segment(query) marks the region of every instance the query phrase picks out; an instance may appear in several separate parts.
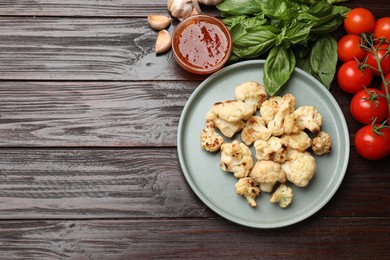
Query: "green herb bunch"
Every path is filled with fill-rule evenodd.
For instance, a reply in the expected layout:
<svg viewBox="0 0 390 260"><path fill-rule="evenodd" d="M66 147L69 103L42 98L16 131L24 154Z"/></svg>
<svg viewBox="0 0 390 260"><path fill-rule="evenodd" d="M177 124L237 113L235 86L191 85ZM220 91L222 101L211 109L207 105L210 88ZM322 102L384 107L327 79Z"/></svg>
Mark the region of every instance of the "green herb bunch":
<svg viewBox="0 0 390 260"><path fill-rule="evenodd" d="M222 20L229 30L233 41L233 47L229 62L234 62L244 59L251 59L258 58L267 53L263 80L269 95L274 95L289 79L295 67L299 67L312 75L329 88L336 72L337 56L337 42L330 33L338 28L342 23L345 16L350 9L346 7L331 4L337 2L344 2L345 0L294 0L225 0L217 6L221 14Z"/></svg>

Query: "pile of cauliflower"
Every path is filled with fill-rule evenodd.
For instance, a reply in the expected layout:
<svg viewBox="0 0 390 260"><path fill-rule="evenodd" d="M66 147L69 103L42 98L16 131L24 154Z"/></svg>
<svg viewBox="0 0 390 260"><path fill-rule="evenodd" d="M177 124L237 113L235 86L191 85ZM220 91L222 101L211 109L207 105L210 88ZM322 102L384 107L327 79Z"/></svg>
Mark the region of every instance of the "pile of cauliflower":
<svg viewBox="0 0 390 260"><path fill-rule="evenodd" d="M293 189L286 185L288 181L298 187L306 187L316 172L316 162L310 151L317 155L322 155L331 152L331 137L325 132L321 131L322 117L315 106L301 106L296 109L296 99L291 93L283 96L273 96L268 99L265 87L253 81L243 83L235 87L235 100L227 100L215 103L207 113L206 118L206 126L200 133L201 147L207 151L212 152L220 151L220 168L224 171L233 173L234 177L238 179L235 188L237 194L245 197L250 207L257 207L256 199L263 191L271 194L270 203L278 203L280 207L284 208L290 205L293 199ZM232 139L240 132L242 142ZM255 155L253 156L250 148L253 144ZM226 142L224 137L228 138L230 142Z"/></svg>

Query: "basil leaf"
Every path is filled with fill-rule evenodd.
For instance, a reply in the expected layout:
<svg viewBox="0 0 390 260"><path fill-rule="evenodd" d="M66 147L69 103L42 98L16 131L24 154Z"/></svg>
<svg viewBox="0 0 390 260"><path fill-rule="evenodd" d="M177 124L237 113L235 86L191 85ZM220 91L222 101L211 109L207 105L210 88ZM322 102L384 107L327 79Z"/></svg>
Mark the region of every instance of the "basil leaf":
<svg viewBox="0 0 390 260"><path fill-rule="evenodd" d="M327 0L330 4L339 3L350 1L351 0Z"/></svg>
<svg viewBox="0 0 390 260"><path fill-rule="evenodd" d="M313 26L311 33L316 35L329 33L337 29L342 23L346 14L347 14L350 9L346 7L340 6L332 6L331 12L325 16L321 17L319 17L319 19Z"/></svg>
<svg viewBox="0 0 390 260"><path fill-rule="evenodd" d="M322 82L323 85L329 89L335 74L338 56L337 55L337 42L329 33L318 38L315 42L312 48L310 55L310 63L315 76L318 80Z"/></svg>
<svg viewBox="0 0 390 260"><path fill-rule="evenodd" d="M296 60L293 52L291 49L287 49L285 45L278 45L271 49L266 60L264 67L264 76L263 80L268 94L272 96L288 81L291 75L294 70L296 64Z"/></svg>
<svg viewBox="0 0 390 260"><path fill-rule="evenodd" d="M225 0L216 6L221 12L221 16L238 15L250 15L261 12L260 4L261 0Z"/></svg>
<svg viewBox="0 0 390 260"><path fill-rule="evenodd" d="M311 31L311 26L307 24L302 22L298 22L298 23L293 24L288 27L285 34L286 40L287 38L290 43L296 44L304 42L306 42L309 37L309 35Z"/></svg>
<svg viewBox="0 0 390 260"><path fill-rule="evenodd" d="M221 19L222 22L227 26L229 30L235 26L236 25L240 24L247 16L245 15L239 15L237 16L231 16Z"/></svg>
<svg viewBox="0 0 390 260"><path fill-rule="evenodd" d="M268 21L262 14L251 17L244 15L227 17L227 18L222 19L222 21L229 29L229 30L235 27L240 27L243 29L247 29L257 27L265 24L269 22Z"/></svg>
<svg viewBox="0 0 390 260"><path fill-rule="evenodd" d="M310 6L310 7L307 12L310 14L315 16L316 17L323 17L331 13L332 9L332 5L325 1L317 1L317 2Z"/></svg>
<svg viewBox="0 0 390 260"><path fill-rule="evenodd" d="M279 29L271 26L259 26L259 27L248 29L246 33L241 34L240 38L235 38L235 41L233 41L233 45L232 52L236 55L241 58L253 58L258 56L264 53L270 49L275 43L277 34L281 31Z"/></svg>
<svg viewBox="0 0 390 260"><path fill-rule="evenodd" d="M310 57L302 57L298 58L297 56L297 60L296 67L297 67L303 70L311 75L315 77L316 76L315 73L312 68L310 62Z"/></svg>
<svg viewBox="0 0 390 260"><path fill-rule="evenodd" d="M261 9L265 16L275 19L287 21L293 19L300 8L299 4L293 1L285 0L265 0L261 1Z"/></svg>

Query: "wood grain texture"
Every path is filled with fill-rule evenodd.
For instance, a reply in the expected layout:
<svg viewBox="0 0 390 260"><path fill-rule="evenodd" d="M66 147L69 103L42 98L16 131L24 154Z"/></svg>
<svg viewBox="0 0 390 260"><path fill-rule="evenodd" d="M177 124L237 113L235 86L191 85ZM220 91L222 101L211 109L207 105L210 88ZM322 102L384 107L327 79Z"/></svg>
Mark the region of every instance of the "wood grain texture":
<svg viewBox="0 0 390 260"><path fill-rule="evenodd" d="M362 159L351 145L350 165L341 186L333 198L318 212L306 220L289 227L271 230L253 229L234 224L217 215L201 202L188 185L180 169L176 147L177 127L182 109L191 94L206 76L197 76L186 72L176 64L171 52L158 56L153 52L157 33L147 26L146 16L153 13L168 14L165 0L66 0L2 0L0 6L0 259L70 259L74 260L117 259L236 259L240 258L287 259L389 259L390 228L389 158L374 162ZM351 141L361 125L354 120L349 112L350 95L343 93L334 81L331 91L342 109L348 124ZM342 4L351 7L363 6L373 11L376 17L389 16L390 2L379 0L354 0ZM217 9L201 7L206 14L218 15ZM338 38L345 33L341 27L335 34ZM175 20L168 30L172 32L179 21Z"/></svg>
<svg viewBox="0 0 390 260"><path fill-rule="evenodd" d="M34 147L71 146L75 147L94 146L126 147L135 146L176 146L177 129L181 112L191 93L198 86L199 82L177 82L173 81L165 82L152 81L126 82L13 82L2 82L0 89L0 146L7 147Z"/></svg>
<svg viewBox="0 0 390 260"><path fill-rule="evenodd" d="M0 15L25 16L88 16L111 17L133 17L146 16L153 13L164 14L168 14L167 5L165 0L137 0L133 1L123 0L86 0L82 1L74 0L69 0L65 2L60 2L53 0L19 0L15 1L9 0L3 0L0 5Z"/></svg>
<svg viewBox="0 0 390 260"><path fill-rule="evenodd" d="M1 171L0 180L0 218L24 218L123 218L146 217L188 217L209 216L205 208L192 193L182 175L176 154L176 149L98 150L0 150L0 167Z"/></svg>
<svg viewBox="0 0 390 260"><path fill-rule="evenodd" d="M317 221L308 220L305 224L274 230L259 230L242 227L224 220L216 219L201 220L197 219L136 220L107 220L35 221L4 221L0 223L0 258L9 259L10 254L16 257L40 259L170 259L259 259L388 259L390 255L387 247L390 242L390 218L322 218Z"/></svg>
<svg viewBox="0 0 390 260"><path fill-rule="evenodd" d="M177 65L171 52L156 56L154 48L158 33L148 26L146 18L133 19L71 18L4 17L0 17L0 45L3 49L0 53L0 80L95 80L112 80L116 81L153 80L204 79L205 77L192 75L186 72ZM168 29L173 32L174 24Z"/></svg>
<svg viewBox="0 0 390 260"><path fill-rule="evenodd" d="M0 89L0 147L53 147L57 146L86 147L96 146L104 147L167 146L176 146L177 130L180 116L184 106L192 93L201 82L197 81L152 81L100 82L96 81L86 82L71 82L21 81L2 81ZM346 118L349 129L351 145L355 134L362 125L354 120L349 110L351 95L342 92L337 85L333 84L331 92L336 98Z"/></svg>
<svg viewBox="0 0 390 260"><path fill-rule="evenodd" d="M163 14L168 14L167 9L166 0L135 0L131 1L125 0L86 0L82 1L74 0L69 0L65 2L59 2L55 0L3 0L0 4L0 16L61 16L76 17L80 16L87 17L92 17L96 16L103 17L144 17L152 13ZM370 9L377 17L387 16L390 9L390 2L385 0L378 5L376 1L356 0L351 0L341 4L352 8L363 6ZM202 12L216 16L220 14L217 9L201 5Z"/></svg>
<svg viewBox="0 0 390 260"><path fill-rule="evenodd" d="M194 194L187 184L181 171L175 147L148 149L123 149L119 150L107 149L82 150L78 149L40 149L18 150L6 149L0 150L0 219L29 219L72 218L141 218L149 217L158 218L171 217L178 218L215 216ZM350 159L356 163L350 165L339 191L324 210L319 212L319 216L375 216L388 217L390 213L390 193L388 187L390 176L385 174L390 165L390 160L369 163L361 160L353 150ZM243 207L247 206L243 199Z"/></svg>

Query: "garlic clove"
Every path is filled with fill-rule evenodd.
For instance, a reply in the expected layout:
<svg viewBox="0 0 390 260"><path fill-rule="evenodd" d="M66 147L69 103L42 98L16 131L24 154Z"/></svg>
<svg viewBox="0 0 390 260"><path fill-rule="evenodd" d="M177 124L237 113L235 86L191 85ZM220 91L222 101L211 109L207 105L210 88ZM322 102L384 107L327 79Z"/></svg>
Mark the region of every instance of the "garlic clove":
<svg viewBox="0 0 390 260"><path fill-rule="evenodd" d="M160 30L167 28L171 23L171 17L162 15L149 15L148 18L148 23L151 28L159 31Z"/></svg>
<svg viewBox="0 0 390 260"><path fill-rule="evenodd" d="M215 6L222 2L224 0L196 0L201 4L203 4L209 6Z"/></svg>
<svg viewBox="0 0 390 260"><path fill-rule="evenodd" d="M170 12L172 16L178 18L180 21L194 14L200 14L201 12L199 5L197 1L198 0L168 0L167 5Z"/></svg>
<svg viewBox="0 0 390 260"><path fill-rule="evenodd" d="M201 14L201 10L199 4L197 0L194 0L193 3L193 9L191 13L191 15L194 15Z"/></svg>
<svg viewBox="0 0 390 260"><path fill-rule="evenodd" d="M156 54L160 54L165 52L168 51L171 47L172 39L171 34L166 30L164 29L160 31L159 30L156 42L155 47Z"/></svg>

